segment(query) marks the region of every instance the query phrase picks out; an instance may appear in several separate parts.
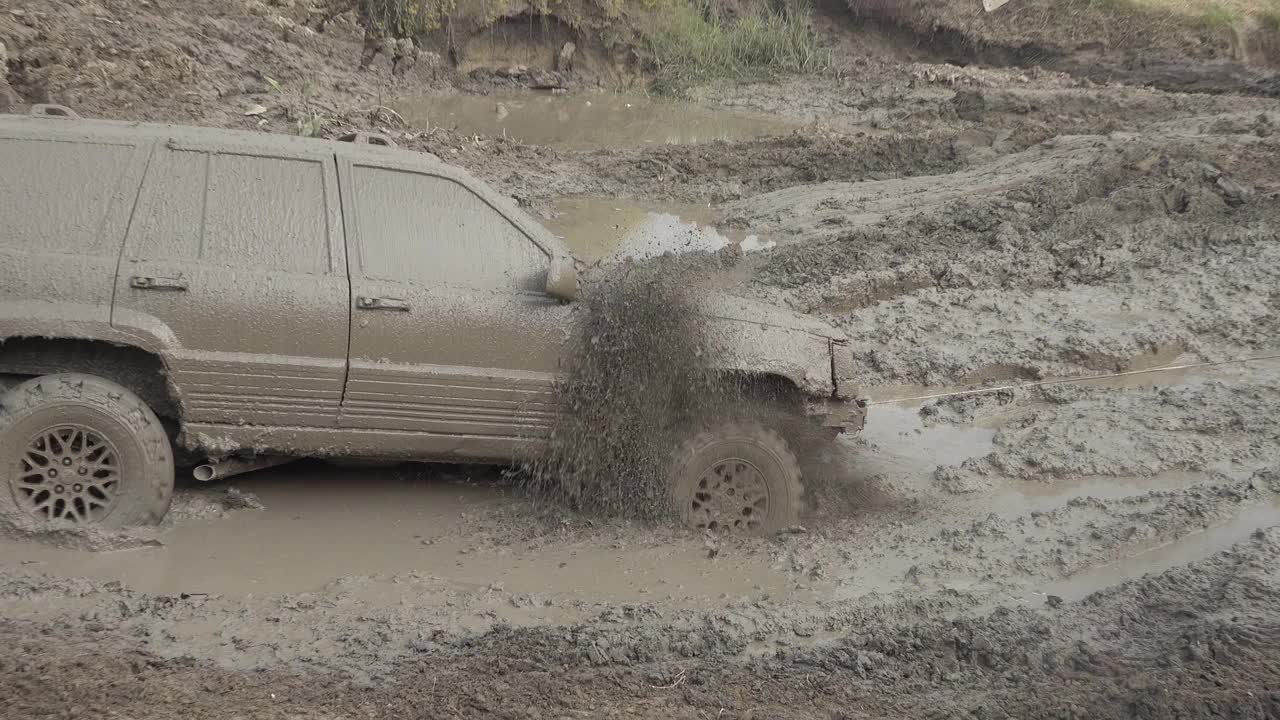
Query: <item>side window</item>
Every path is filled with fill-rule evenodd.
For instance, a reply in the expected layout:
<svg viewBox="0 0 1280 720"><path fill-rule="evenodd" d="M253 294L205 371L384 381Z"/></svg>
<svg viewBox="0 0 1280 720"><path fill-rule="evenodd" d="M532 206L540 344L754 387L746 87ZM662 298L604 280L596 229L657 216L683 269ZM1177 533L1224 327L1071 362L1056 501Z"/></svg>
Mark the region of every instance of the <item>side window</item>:
<svg viewBox="0 0 1280 720"><path fill-rule="evenodd" d="M165 149L153 161L147 177L148 197L134 246L136 255L150 259L198 260L212 264L315 273L329 270L329 248L323 164L317 161Z"/></svg>
<svg viewBox="0 0 1280 720"><path fill-rule="evenodd" d="M504 216L464 186L446 178L392 170L358 166L354 168L355 194L360 231L362 268L368 277L499 290L540 290L544 285L550 258Z"/></svg>
<svg viewBox="0 0 1280 720"><path fill-rule="evenodd" d="M108 218L112 200L128 168L134 149L130 146L80 142L0 138L0 246L34 252L89 251L117 253L124 228L107 228Z"/></svg>

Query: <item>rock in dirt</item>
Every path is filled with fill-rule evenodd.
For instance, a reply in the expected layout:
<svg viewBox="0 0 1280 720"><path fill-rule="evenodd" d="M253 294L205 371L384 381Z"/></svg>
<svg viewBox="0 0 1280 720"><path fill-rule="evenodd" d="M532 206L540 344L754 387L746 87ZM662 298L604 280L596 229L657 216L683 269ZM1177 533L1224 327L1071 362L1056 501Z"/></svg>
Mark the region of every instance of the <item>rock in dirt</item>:
<svg viewBox="0 0 1280 720"><path fill-rule="evenodd" d="M961 120L976 121L981 119L986 109L985 98L981 92L965 90L959 90L952 100L957 115Z"/></svg>
<svg viewBox="0 0 1280 720"><path fill-rule="evenodd" d="M559 72L536 68L521 74L524 83L531 89L538 90L556 90L569 88L569 84L565 75Z"/></svg>
<svg viewBox="0 0 1280 720"><path fill-rule="evenodd" d="M252 509L264 509L264 505L255 494L244 492L234 487L230 487L226 491L222 499L222 504L225 509L229 510Z"/></svg>

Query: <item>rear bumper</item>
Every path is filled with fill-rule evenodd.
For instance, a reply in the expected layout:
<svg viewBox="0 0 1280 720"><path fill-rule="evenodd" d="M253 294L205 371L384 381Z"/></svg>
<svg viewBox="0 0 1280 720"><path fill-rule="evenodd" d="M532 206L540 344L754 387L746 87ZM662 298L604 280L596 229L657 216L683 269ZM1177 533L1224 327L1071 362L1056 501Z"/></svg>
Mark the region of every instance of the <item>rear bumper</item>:
<svg viewBox="0 0 1280 720"><path fill-rule="evenodd" d="M825 427L850 433L855 433L864 428L866 411L865 401L857 400L825 399L807 400L805 407L806 415L816 420Z"/></svg>

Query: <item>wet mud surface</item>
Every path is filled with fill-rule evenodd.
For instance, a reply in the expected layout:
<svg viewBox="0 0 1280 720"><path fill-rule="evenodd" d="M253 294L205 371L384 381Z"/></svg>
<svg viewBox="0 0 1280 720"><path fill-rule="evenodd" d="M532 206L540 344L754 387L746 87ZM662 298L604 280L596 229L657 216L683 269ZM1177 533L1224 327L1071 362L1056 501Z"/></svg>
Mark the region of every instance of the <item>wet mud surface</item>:
<svg viewBox="0 0 1280 720"><path fill-rule="evenodd" d="M369 469L300 462L209 486L182 484L165 525L123 533L54 532L9 523L0 529L0 689L5 717L585 717L1280 718L1280 359L1268 359L937 399L944 392L1273 356L1280 350L1280 107L1256 67L1235 84L1204 85L1226 66L1195 59L1093 72L1123 56L1055 55L1038 67L1013 54L948 65L945 52L901 51L898 31L849 39L834 75L714 83L692 88L672 117L769 119L727 135L601 141L555 103L595 104L599 94L529 95L533 119L509 106L500 126L497 97L456 96L465 83L420 57L414 65L359 67L361 36L354 19L288 3L171 3L163 13L136 3L28 3L0 12L9 84L23 101L66 101L87 115L294 133L319 111L325 134L371 127L474 172L520 201L593 264L666 252L714 251L718 288L818 316L848 332L862 393L872 401L865 432L838 440L800 529L766 538L721 537L577 514L531 498L497 469L420 466ZM447 96L484 110L486 126L408 119L407 103Z"/></svg>

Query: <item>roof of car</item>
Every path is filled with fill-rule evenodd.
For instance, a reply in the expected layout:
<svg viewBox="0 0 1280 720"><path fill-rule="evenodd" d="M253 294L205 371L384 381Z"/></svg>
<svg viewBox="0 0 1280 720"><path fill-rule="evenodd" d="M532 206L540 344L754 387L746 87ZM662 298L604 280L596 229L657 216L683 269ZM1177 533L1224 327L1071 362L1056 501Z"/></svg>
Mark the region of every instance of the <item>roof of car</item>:
<svg viewBox="0 0 1280 720"><path fill-rule="evenodd" d="M438 173L462 183L520 226L551 255L569 255L560 240L518 208L515 203L460 167L446 163L434 154L363 142L329 140L258 131L212 128L163 123L90 119L82 118L77 115L43 114L37 109L52 107L61 112L71 112L59 106L37 106L31 115L0 114L0 130L8 128L29 132L46 128L65 138L80 135L86 140L117 139L121 140L158 139L227 151L242 150L257 153L293 153L310 155L332 153L356 163L370 163ZM382 138L375 134L361 133L361 140Z"/></svg>
<svg viewBox="0 0 1280 720"><path fill-rule="evenodd" d="M143 136L198 140L202 142L241 146L247 149L305 152L314 152L319 148L327 146L328 151L349 156L387 157L387 153L397 154L410 153L424 162L447 166L439 157L433 154L374 144L304 137L268 132L183 125L179 124L82 118L78 116L0 114L0 126L8 125L26 128L42 127L63 132L84 130L86 136L112 136L124 138ZM383 137L375 133L357 133L362 136Z"/></svg>

